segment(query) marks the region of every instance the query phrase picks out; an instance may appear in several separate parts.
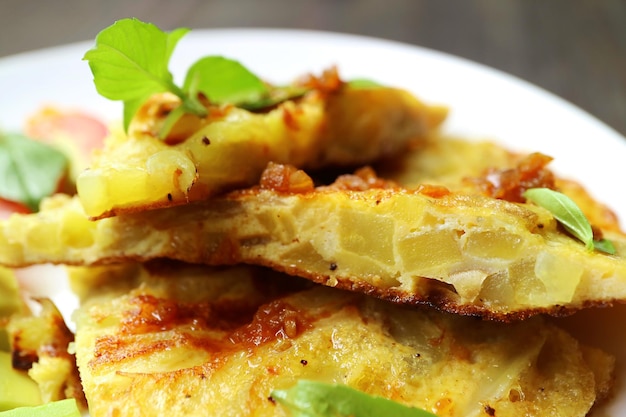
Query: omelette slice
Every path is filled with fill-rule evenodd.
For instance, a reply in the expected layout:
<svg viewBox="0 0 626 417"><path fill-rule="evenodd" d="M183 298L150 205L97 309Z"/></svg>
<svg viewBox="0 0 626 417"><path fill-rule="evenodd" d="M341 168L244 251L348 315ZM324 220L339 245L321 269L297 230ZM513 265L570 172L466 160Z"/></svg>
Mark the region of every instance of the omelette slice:
<svg viewBox="0 0 626 417"><path fill-rule="evenodd" d="M129 416L167 415L202 416L288 416L286 410L269 396L273 389L288 389L301 379L343 384L362 391L433 412L441 417L504 416L583 416L608 393L613 359L600 351L579 345L570 335L539 317L513 324L486 322L425 309L409 309L354 293L318 286L266 270L241 267L218 269L185 265L162 263L74 269L72 275L84 302L76 315L76 356L91 417L118 415Z"/></svg>
<svg viewBox="0 0 626 417"><path fill-rule="evenodd" d="M200 203L92 221L87 219L78 200L60 196L50 199L38 214L14 216L0 223L0 262L11 267L48 262L80 265L100 264L167 258L198 264L225 265L241 263L262 265L332 287L354 290L401 303L432 305L446 311L506 321L524 318L539 313L564 315L585 307L626 300L626 238L607 217L602 233L617 248L614 255L589 250L564 230L549 211L533 204L512 202L487 196L475 190L484 186L479 180L468 181L455 192L437 185L408 189L378 178L368 169L339 178L333 185L314 188L311 179L301 171L274 164L264 173L260 187L236 192ZM601 205L588 203L598 219Z"/></svg>
<svg viewBox="0 0 626 417"><path fill-rule="evenodd" d="M420 148L380 171L397 182L384 181L365 168L356 175L343 176L330 186L313 188L313 180L303 172L275 164L264 173L261 186L202 203L88 222L79 201L60 196L48 200L38 215L16 216L0 223L0 263L15 267L38 263L99 264L167 257L194 263L227 264L242 262L267 266L331 286L361 291L398 302L413 304L427 303L449 311L508 321L544 311L558 316L587 306L608 304L626 299L626 242L616 218L608 208L592 199L577 183L556 178L545 168L549 157L515 155L491 143L439 138L422 142ZM595 227L616 245L616 255L587 251L582 244L564 232L551 213L537 206L497 199L485 192L485 178L500 178L510 191L521 187L509 178L521 176L536 184L559 188L577 202ZM457 163L461 153L466 163Z"/></svg>
<svg viewBox="0 0 626 417"><path fill-rule="evenodd" d="M231 106L218 106L207 103L208 116L204 118L188 115L183 117L163 141L157 135L167 115L179 104L175 96L163 94L154 96L133 119L127 135L118 130L105 141L104 149L96 154L89 169L80 174L77 180L78 193L88 216L94 218L184 204L193 201L202 200L224 191L256 184L268 162L284 163L307 169L316 169L328 166L356 166L394 155L426 136L442 122L446 114L445 108L426 106L407 91L388 87L361 88L342 83L335 71L329 71L320 79L313 82L314 89L302 98L288 100L262 112L254 112Z"/></svg>

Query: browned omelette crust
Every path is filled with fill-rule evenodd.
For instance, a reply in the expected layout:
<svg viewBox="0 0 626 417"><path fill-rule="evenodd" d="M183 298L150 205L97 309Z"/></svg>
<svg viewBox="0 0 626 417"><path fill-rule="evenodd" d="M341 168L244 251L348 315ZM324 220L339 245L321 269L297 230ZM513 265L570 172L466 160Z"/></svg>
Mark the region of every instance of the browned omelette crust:
<svg viewBox="0 0 626 417"><path fill-rule="evenodd" d="M92 417L115 415L155 415L165 412L175 415L266 416L287 416L286 410L269 399L272 390L288 388L301 378L348 385L354 388L432 411L442 417L471 416L585 416L594 403L607 394L613 362L612 358L594 349L583 347L559 328L537 317L523 322L506 325L441 313L431 309L408 309L354 293L332 290L265 270L241 267L216 269L161 263L141 267L136 265L75 269L73 280L84 303L77 315L77 357Z"/></svg>

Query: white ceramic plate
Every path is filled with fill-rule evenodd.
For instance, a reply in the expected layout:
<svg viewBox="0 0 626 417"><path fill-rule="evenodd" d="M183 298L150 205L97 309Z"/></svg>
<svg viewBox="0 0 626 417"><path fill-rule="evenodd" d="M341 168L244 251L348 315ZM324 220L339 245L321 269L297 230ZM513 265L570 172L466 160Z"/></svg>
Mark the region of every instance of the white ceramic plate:
<svg viewBox="0 0 626 417"><path fill-rule="evenodd" d="M449 132L471 138L490 138L516 150L542 152L556 158L551 166L561 174L578 180L589 188L597 198L609 204L622 219L626 219L626 193L619 190L618 181L626 176L626 139L591 116L568 103L526 82L486 67L445 54L409 45L362 37L310 31L234 29L230 30L197 30L184 37L175 52L170 67L179 81L193 61L202 56L219 54L237 59L267 80L282 83L308 72L318 72L332 65L338 65L343 78L363 77L408 89L426 101L448 105L452 112L445 129ZM121 119L121 106L97 96L87 64L80 59L92 43L81 43L0 59L0 130L19 130L26 117L44 104L79 108L107 120ZM626 315L625 307L583 313L590 323L585 327L571 320L563 320L580 339L602 347L619 357L618 392L606 411L609 416L626 415L626 334L619 324ZM29 285L35 291L52 293L67 315L76 304L59 274L49 277L39 277Z"/></svg>

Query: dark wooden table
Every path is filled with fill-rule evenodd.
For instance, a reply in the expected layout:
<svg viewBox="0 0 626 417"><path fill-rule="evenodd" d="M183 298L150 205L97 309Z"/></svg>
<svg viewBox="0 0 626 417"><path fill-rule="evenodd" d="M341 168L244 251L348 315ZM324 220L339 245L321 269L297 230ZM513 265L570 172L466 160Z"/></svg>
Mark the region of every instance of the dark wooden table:
<svg viewBox="0 0 626 417"><path fill-rule="evenodd" d="M626 0L317 0L0 0L0 56L77 41L93 39L98 31L120 18L133 16L156 24L164 29L186 26L193 28L239 27L274 27L315 29L359 34L401 41L455 54L508 72L540 86L583 108L626 136Z"/></svg>

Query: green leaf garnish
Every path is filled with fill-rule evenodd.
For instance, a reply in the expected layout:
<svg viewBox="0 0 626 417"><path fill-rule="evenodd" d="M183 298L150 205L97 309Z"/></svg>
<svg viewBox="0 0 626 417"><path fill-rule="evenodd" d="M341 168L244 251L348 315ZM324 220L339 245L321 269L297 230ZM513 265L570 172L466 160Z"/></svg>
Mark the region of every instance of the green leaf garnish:
<svg viewBox="0 0 626 417"><path fill-rule="evenodd" d="M406 417L435 417L431 413L417 408L409 407L382 397L370 395L356 390L344 385L328 384L306 380L301 380L289 390L273 390L270 397L287 408L293 417L376 417L383 416Z"/></svg>
<svg viewBox="0 0 626 417"><path fill-rule="evenodd" d="M269 90L264 82L238 62L221 56L208 56L197 61L188 70L183 89L191 95L197 95L200 91L213 102L222 103L231 103L238 106L243 103L259 101L269 94Z"/></svg>
<svg viewBox="0 0 626 417"><path fill-rule="evenodd" d="M239 107L252 111L256 111L273 107L285 101L299 98L305 95L311 89L294 85L288 85L286 86L273 86L269 91L267 95L258 98L257 100L240 103Z"/></svg>
<svg viewBox="0 0 626 417"><path fill-rule="evenodd" d="M525 191L523 195L526 199L550 211L557 221L561 223L568 232L585 244L586 248L589 250L597 249L612 254L615 250L611 242L605 241L594 241L592 228L588 220L582 211L574 201L563 193L546 188L533 188Z"/></svg>
<svg viewBox="0 0 626 417"><path fill-rule="evenodd" d="M65 400L54 401L40 406L30 407L22 407L2 412L0 412L0 417L81 417L81 413L78 408L75 399L63 399Z"/></svg>
<svg viewBox="0 0 626 417"><path fill-rule="evenodd" d="M125 106L124 117L124 125L126 129L137 110L151 95L163 92L170 92L181 98L183 105L189 112L206 114L206 111L196 98L187 96L173 81L173 77L168 68L170 58L177 43L189 30L185 28L180 28L168 33L162 31L153 24L141 22L137 19L122 19L103 30L96 36L96 46L85 54L84 59L88 61L94 77L94 81L97 91L106 98L123 101Z"/></svg>
<svg viewBox="0 0 626 417"><path fill-rule="evenodd" d="M47 145L18 134L0 134L0 198L23 204L33 211L37 211L42 199L54 193L57 189L60 180L66 172L68 167L68 159L63 153Z"/></svg>
<svg viewBox="0 0 626 417"><path fill-rule="evenodd" d="M610 254L615 254L616 252L615 246L613 244L610 240L606 239L602 239L600 240L594 240L594 248L597 250Z"/></svg>
<svg viewBox="0 0 626 417"><path fill-rule="evenodd" d="M368 79L356 78L358 79L353 79L347 82L347 83L351 88L362 89L366 89L379 88L383 87L381 84L375 81Z"/></svg>

